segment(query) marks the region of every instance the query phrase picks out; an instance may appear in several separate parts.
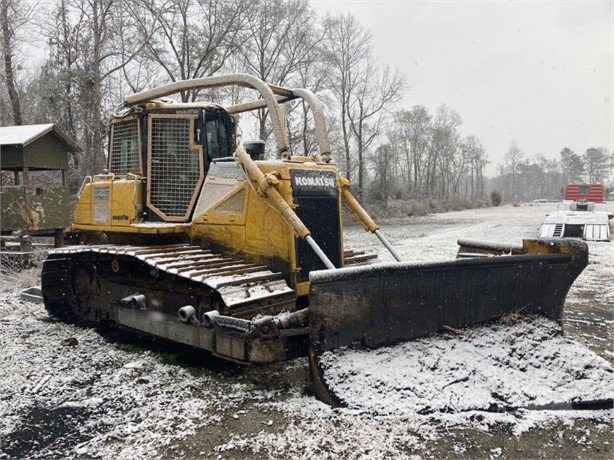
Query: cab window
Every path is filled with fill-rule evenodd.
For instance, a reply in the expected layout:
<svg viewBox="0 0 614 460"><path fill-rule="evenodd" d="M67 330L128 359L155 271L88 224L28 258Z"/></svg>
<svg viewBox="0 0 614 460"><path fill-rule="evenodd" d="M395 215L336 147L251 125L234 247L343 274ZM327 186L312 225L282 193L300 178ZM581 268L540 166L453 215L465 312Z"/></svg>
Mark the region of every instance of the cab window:
<svg viewBox="0 0 614 460"><path fill-rule="evenodd" d="M214 159L232 156L232 124L229 117L225 112L214 110L206 112L204 125L205 129L205 134L204 145L208 164Z"/></svg>

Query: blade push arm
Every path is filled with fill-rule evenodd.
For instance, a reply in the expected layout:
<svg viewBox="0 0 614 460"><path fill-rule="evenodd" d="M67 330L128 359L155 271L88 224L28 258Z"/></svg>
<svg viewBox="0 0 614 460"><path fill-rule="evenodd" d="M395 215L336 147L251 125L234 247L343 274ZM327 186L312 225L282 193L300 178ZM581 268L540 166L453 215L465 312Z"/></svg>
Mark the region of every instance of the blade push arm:
<svg viewBox="0 0 614 460"><path fill-rule="evenodd" d="M401 258L388 241L381 231L380 231L378 226L349 191L349 180L340 177L340 183L342 199L344 203L357 218L361 223L365 229L375 234L380 240L392 255L396 261L401 262Z"/></svg>

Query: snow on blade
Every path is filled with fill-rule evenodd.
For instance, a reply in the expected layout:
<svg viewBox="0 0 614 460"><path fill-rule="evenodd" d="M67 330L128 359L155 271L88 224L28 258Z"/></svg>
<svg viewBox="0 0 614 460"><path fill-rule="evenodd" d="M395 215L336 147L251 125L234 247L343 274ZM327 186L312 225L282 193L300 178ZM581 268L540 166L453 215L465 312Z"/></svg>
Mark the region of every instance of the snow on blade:
<svg viewBox="0 0 614 460"><path fill-rule="evenodd" d="M328 387L353 410L368 414L404 416L412 414L455 413L473 411L497 412L557 404L609 399L614 398L613 369L607 362L586 348L566 338L557 322L541 317L530 317L511 326L499 324L467 330L458 336L446 335L422 339L376 350L341 350L321 355L321 364Z"/></svg>

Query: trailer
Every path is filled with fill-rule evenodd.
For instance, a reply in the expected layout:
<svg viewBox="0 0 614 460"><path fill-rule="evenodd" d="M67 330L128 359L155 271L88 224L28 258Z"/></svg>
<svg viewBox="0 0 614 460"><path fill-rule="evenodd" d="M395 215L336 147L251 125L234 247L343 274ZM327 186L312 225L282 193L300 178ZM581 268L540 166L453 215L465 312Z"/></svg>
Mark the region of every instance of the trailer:
<svg viewBox="0 0 614 460"><path fill-rule="evenodd" d="M576 202L597 203L605 203L605 193L603 184L595 183L590 184L582 183L574 183L564 186L564 200Z"/></svg>
<svg viewBox="0 0 614 460"><path fill-rule="evenodd" d="M547 215L541 226L539 236L541 238L580 238L590 241L610 241L611 233L610 224L613 214L605 211L600 204L605 203L604 196L604 188L602 184L569 184L563 188L564 200L558 204L558 210Z"/></svg>
<svg viewBox="0 0 614 460"><path fill-rule="evenodd" d="M612 216L606 212L596 211L584 211L560 210L547 215L541 226L539 238L581 238L588 241L610 241L610 220Z"/></svg>

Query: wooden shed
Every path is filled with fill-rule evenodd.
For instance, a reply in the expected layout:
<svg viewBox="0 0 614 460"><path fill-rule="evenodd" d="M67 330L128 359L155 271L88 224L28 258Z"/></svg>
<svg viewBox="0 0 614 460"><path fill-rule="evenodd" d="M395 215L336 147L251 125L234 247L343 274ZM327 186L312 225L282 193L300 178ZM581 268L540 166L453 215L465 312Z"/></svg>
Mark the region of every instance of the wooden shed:
<svg viewBox="0 0 614 460"><path fill-rule="evenodd" d="M62 230L71 223L70 192L66 182L69 163L69 154L81 151L80 147L55 124L41 124L4 127L0 127L0 169L7 180L6 171L12 172L12 184L0 187L0 229L4 236L16 231L21 235L55 234L56 238L56 245L61 244ZM32 177L32 171L57 171L57 177L52 178L53 185L36 183L36 178Z"/></svg>

